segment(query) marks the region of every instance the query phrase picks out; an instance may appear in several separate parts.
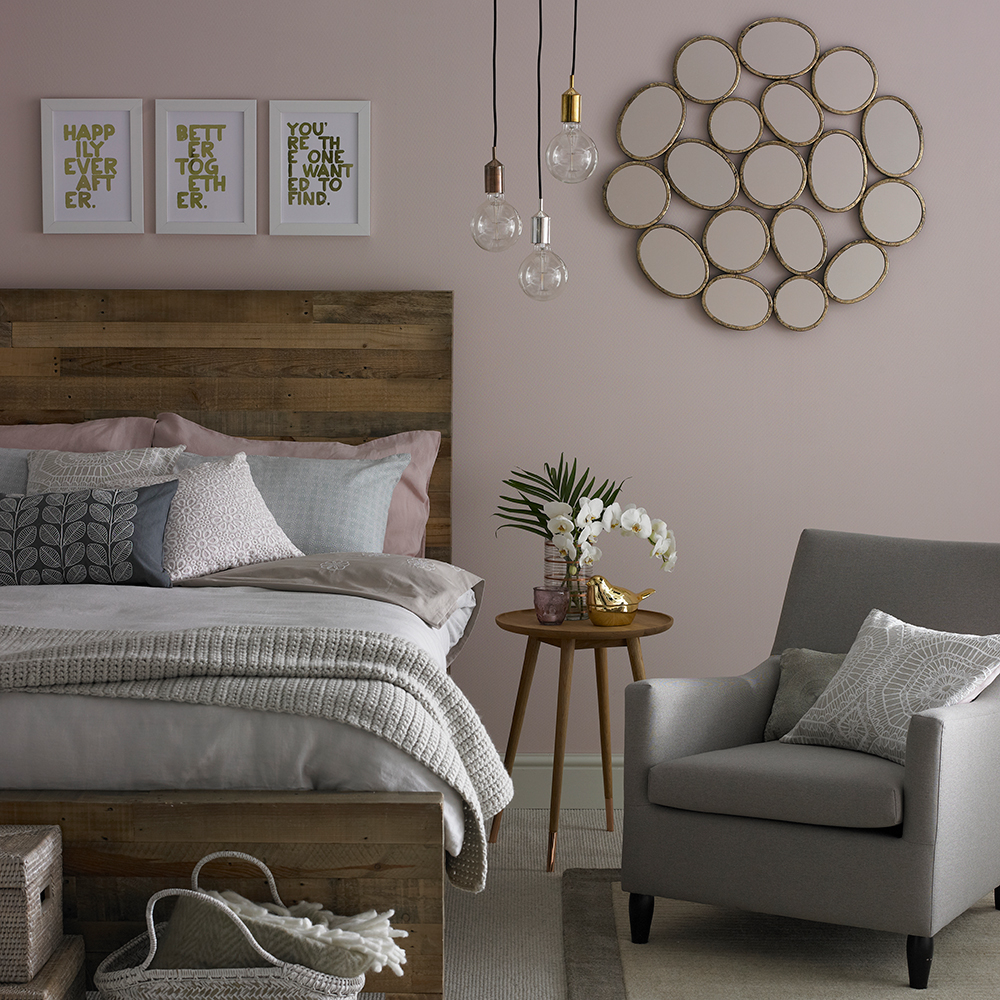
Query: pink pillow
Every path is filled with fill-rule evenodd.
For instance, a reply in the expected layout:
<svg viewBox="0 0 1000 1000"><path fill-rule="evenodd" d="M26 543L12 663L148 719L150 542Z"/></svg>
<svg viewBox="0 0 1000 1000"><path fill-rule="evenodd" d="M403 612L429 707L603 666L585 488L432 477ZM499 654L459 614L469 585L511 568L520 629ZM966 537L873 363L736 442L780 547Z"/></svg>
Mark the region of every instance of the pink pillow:
<svg viewBox="0 0 1000 1000"><path fill-rule="evenodd" d="M0 448L47 449L70 452L87 453L147 448L151 446L155 421L148 417L118 417L96 419L70 424L60 423L46 424L0 425Z"/></svg>
<svg viewBox="0 0 1000 1000"><path fill-rule="evenodd" d="M173 413L158 414L153 433L153 447L170 447L183 444L189 453L205 456L233 455L237 453L319 459L378 459L408 452L411 459L393 492L383 546L383 552L421 557L424 553L426 525L430 508L428 489L431 472L440 446L441 432L422 430L404 432L355 445L338 442L299 442L244 439L214 431Z"/></svg>

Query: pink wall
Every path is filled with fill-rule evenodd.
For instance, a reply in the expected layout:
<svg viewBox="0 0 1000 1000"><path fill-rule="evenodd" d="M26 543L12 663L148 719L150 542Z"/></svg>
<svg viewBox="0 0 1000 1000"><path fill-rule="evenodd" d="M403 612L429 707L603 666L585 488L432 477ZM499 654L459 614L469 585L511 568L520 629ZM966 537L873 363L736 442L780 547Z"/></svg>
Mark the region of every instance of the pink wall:
<svg viewBox="0 0 1000 1000"><path fill-rule="evenodd" d="M540 540L514 531L495 538L493 512L501 479L515 466L536 468L565 450L611 478L631 477L625 494L676 529L681 559L671 577L658 573L635 542L608 541L601 571L634 588L657 587L649 606L675 615L675 628L645 645L648 674L732 674L749 669L769 652L795 539L803 526L958 539L997 538L997 323L987 301L998 275L995 98L996 6L983 0L947 5L927 0L798 0L784 9L816 30L824 49L846 43L866 50L878 65L881 92L901 96L914 107L924 127L927 152L913 179L929 209L919 238L892 252L890 275L873 297L852 306L835 306L818 330L794 335L775 323L743 334L709 322L696 302L667 299L647 282L635 265L633 236L608 220L600 200L603 177L623 159L615 144L615 121L624 102L639 86L668 76L676 47L695 34L717 34L734 42L743 26L776 10L749 0L710 0L685 8L655 0L600 5L582 0L577 85L584 96L584 123L602 149L598 176L582 187L545 182L554 246L570 267L571 285L558 301L536 305L519 292L515 274L528 239L503 256L484 253L472 244L467 221L483 197L482 167L491 154L489 0L200 0L0 1L0 132L3 148L0 194L0 286L442 288L455 290L455 560L488 579L485 613L454 674L503 746L523 647L491 623L500 610L526 606L540 573ZM147 224L143 236L41 235L39 97L144 97ZM372 235L368 238L267 237L267 99L366 99L372 102ZM153 100L157 98L257 98L259 236L154 235ZM509 198L527 219L536 210L534 91L536 4L531 0L502 0L500 156L507 166ZM571 0L548 0L544 73L546 139L558 129L558 96L569 81ZM550 751L556 657L543 654L520 749ZM577 676L568 750L598 750L592 671ZM625 658L612 654L615 748L620 749Z"/></svg>

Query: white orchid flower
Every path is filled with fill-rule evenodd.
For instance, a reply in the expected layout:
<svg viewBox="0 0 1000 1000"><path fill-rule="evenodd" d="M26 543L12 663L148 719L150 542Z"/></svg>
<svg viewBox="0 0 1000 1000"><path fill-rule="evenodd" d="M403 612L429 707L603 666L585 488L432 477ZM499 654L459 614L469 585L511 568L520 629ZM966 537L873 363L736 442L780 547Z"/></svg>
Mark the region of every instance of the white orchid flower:
<svg viewBox="0 0 1000 1000"><path fill-rule="evenodd" d="M604 508L602 516L602 524L603 530L608 532L620 528L622 510L620 504L614 502Z"/></svg>
<svg viewBox="0 0 1000 1000"><path fill-rule="evenodd" d="M547 522L547 528L554 538L560 535L568 535L573 531L574 527L573 521L568 517L564 515L557 515Z"/></svg>
<svg viewBox="0 0 1000 1000"><path fill-rule="evenodd" d="M550 501L541 506L548 519L552 519L559 516L567 516L572 514L573 510L572 506L567 503L559 501Z"/></svg>
<svg viewBox="0 0 1000 1000"><path fill-rule="evenodd" d="M585 524L578 533L578 543L595 541L603 529L600 521L594 521Z"/></svg>
<svg viewBox="0 0 1000 1000"><path fill-rule="evenodd" d="M554 536L552 540L554 544L564 558L569 561L574 561L577 557L577 549L571 536L567 534Z"/></svg>
<svg viewBox="0 0 1000 1000"><path fill-rule="evenodd" d="M586 566L593 566L601 557L602 553L599 548L588 542L583 542L580 547L580 562Z"/></svg>
<svg viewBox="0 0 1000 1000"><path fill-rule="evenodd" d="M673 532L668 529L657 538L651 536L649 541L653 542L651 557L658 557L666 559L670 554L676 550L676 544Z"/></svg>
<svg viewBox="0 0 1000 1000"><path fill-rule="evenodd" d="M656 542L664 538L669 530L667 524L662 520L654 518L651 522L651 531L650 540Z"/></svg>
<svg viewBox="0 0 1000 1000"><path fill-rule="evenodd" d="M675 565L677 560L677 554L674 550L669 556L663 560L663 570L666 572L671 572Z"/></svg>
<svg viewBox="0 0 1000 1000"><path fill-rule="evenodd" d="M621 530L624 535L633 535L648 540L652 530L651 521L644 508L638 508L630 505L622 514L621 521Z"/></svg>
<svg viewBox="0 0 1000 1000"><path fill-rule="evenodd" d="M576 518L576 523L578 527L583 528L588 524L600 520L603 509L603 501L599 498L590 499L585 497L580 500L579 511Z"/></svg>

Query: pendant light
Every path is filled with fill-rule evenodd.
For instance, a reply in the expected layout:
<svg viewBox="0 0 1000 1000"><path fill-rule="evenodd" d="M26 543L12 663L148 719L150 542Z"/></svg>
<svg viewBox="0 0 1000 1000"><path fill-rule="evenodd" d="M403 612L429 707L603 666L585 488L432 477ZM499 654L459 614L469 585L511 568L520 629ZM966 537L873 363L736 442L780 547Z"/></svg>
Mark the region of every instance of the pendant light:
<svg viewBox="0 0 1000 1000"><path fill-rule="evenodd" d="M551 218L544 212L542 186L541 117L542 0L539 0L539 17L537 75L537 167L539 212L531 218L531 236L533 249L520 266L518 277L523 291L530 297L538 301L546 301L556 296L566 284L568 277L566 265L559 256L552 251L550 245Z"/></svg>
<svg viewBox="0 0 1000 1000"><path fill-rule="evenodd" d="M483 249L494 252L506 250L516 242L522 232L522 222L516 209L504 199L503 165L496 158L497 134L497 106L496 87L497 65L497 0L493 2L493 137L492 158L485 166L485 181L486 201L478 208L471 221L471 228L474 241Z"/></svg>
<svg viewBox="0 0 1000 1000"><path fill-rule="evenodd" d="M594 140L581 129L581 95L575 90L576 43L577 37L578 0L574 0L573 50L569 89L562 94L561 105L562 130L550 141L546 151L546 160L549 171L557 179L566 183L578 183L590 177L596 168L598 157L598 151Z"/></svg>

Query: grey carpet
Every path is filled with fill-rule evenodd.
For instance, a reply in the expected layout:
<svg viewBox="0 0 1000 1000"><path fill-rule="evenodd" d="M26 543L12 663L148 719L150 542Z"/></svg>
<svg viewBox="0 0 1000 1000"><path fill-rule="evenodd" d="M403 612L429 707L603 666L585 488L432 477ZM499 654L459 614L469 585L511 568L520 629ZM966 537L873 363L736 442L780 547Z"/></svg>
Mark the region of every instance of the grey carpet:
<svg viewBox="0 0 1000 1000"><path fill-rule="evenodd" d="M563 878L563 916L568 1000L716 1000L719 996L741 1000L883 1000L916 996L946 1000L992 1000L1000 994L1000 917L989 894L938 933L928 991L916 995L908 992L904 935L844 927L657 898L649 944L633 945L629 938L626 894L621 892L616 869L565 871Z"/></svg>

